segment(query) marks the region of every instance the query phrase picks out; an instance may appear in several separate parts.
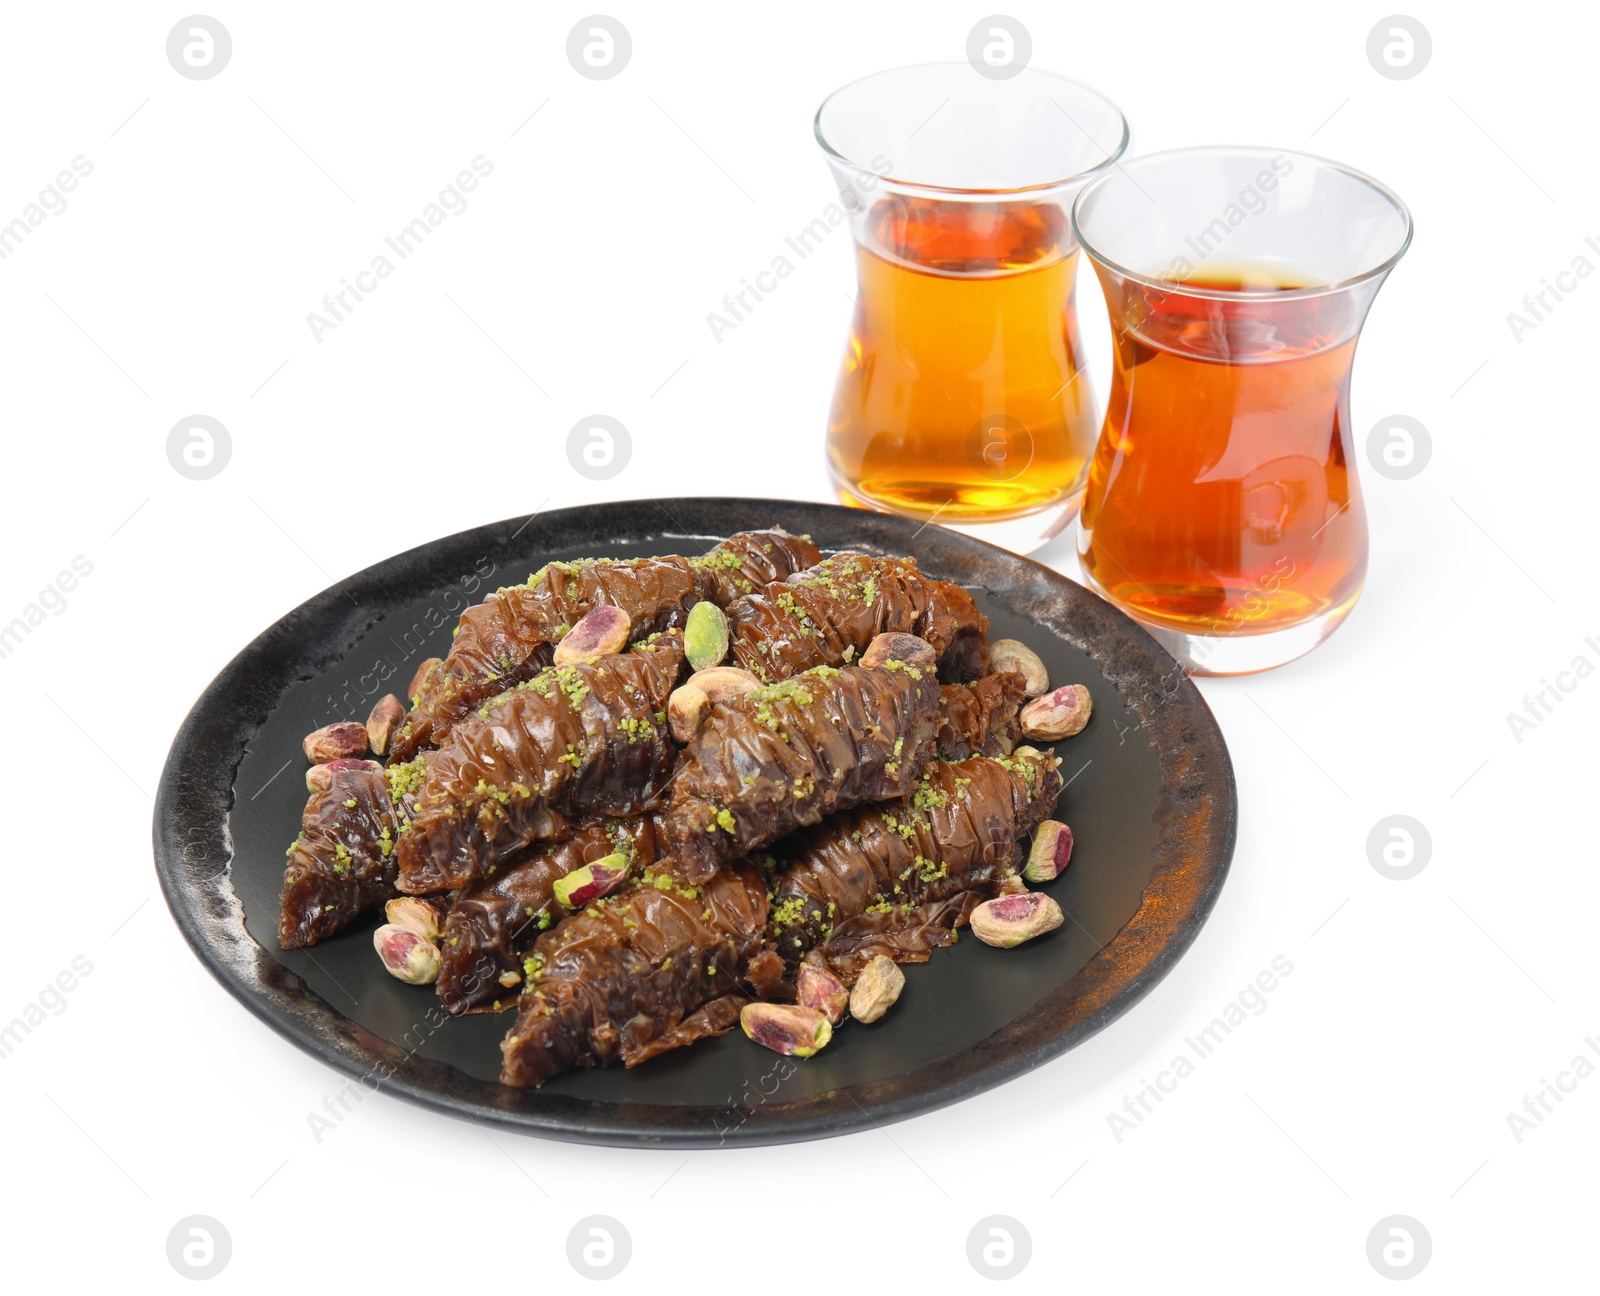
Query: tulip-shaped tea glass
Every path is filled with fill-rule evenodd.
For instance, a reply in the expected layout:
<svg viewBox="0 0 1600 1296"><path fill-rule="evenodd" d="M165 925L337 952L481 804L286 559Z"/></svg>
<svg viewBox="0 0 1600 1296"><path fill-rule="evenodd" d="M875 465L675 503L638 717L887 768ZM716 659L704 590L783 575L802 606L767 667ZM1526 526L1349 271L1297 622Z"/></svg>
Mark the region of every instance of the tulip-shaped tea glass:
<svg viewBox="0 0 1600 1296"><path fill-rule="evenodd" d="M870 76L836 91L819 109L814 127L842 197L798 236L811 248L847 218L856 246L858 282L854 316L828 424L827 453L831 476L843 503L937 520L1025 553L1069 523L1079 501L1100 418L1083 360L1074 300L1078 254L1068 221L1071 201L1087 181L1115 163L1128 147L1128 127L1114 104L1073 80L1029 68L1004 80L989 79L965 64L914 66Z"/></svg>
<svg viewBox="0 0 1600 1296"><path fill-rule="evenodd" d="M1079 554L1088 581L1152 632L1194 674L1234 675L1273 668L1308 652L1330 635L1351 611L1365 578L1368 540L1350 432L1349 380L1357 338L1377 291L1411 241L1412 218L1397 196L1373 179L1322 158L1264 148L1205 148L1149 155L1130 162L1082 190L1073 210L1073 230L1096 269L1107 297L1115 346L1112 388L1079 519Z"/></svg>

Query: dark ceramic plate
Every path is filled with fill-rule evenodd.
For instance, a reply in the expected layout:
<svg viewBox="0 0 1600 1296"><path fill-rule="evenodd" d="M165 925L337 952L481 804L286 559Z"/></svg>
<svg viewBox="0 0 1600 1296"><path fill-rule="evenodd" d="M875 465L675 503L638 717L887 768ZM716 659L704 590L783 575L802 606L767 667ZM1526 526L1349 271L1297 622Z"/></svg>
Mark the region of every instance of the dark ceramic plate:
<svg viewBox="0 0 1600 1296"><path fill-rule="evenodd" d="M821 1137L906 1118L1001 1083L1062 1053L1112 1021L1151 989L1189 946L1213 905L1233 852L1237 807L1231 762L1215 721L1196 689L1152 639L1106 602L1051 570L959 534L880 514L777 500L679 499L615 503L535 515L458 534L379 563L310 600L259 636L207 687L179 731L162 777L154 819L155 859L168 905L201 960L243 1004L293 1042L352 1077L439 1110L546 1136L614 1145L695 1146L771 1143ZM1067 787L1057 810L1077 838L1069 872L1048 887L1069 918L1056 932L1007 952L967 939L909 971L898 1006L872 1028L847 1024L824 1052L800 1064L758 1048L736 1031L637 1067L568 1074L533 1092L498 1085L499 1041L512 1019L503 1013L446 1019L431 992L390 979L372 951L373 919L309 951L282 951L274 931L285 847L295 836L304 802L302 735L336 719L363 719L378 695L403 692L419 660L446 652L459 611L501 585L518 583L551 558L702 551L730 531L776 524L812 535L823 548L915 555L927 573L969 586L993 622L993 636L1021 638L1042 655L1053 681L1088 685L1094 716L1084 732L1058 746Z"/></svg>

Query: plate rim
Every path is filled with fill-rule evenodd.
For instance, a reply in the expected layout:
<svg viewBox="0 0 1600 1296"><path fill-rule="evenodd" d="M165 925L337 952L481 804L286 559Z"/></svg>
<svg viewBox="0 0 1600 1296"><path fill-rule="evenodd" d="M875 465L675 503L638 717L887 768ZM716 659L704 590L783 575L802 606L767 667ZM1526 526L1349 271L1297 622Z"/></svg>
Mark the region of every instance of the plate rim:
<svg viewBox="0 0 1600 1296"><path fill-rule="evenodd" d="M437 1111L528 1134L590 1144L684 1148L769 1145L842 1135L932 1111L1021 1076L1095 1035L1142 1000L1186 953L1211 913L1230 866L1237 836L1238 800L1231 758L1214 715L1193 682L1147 632L1092 590L1033 560L941 526L934 533L930 572L985 587L994 598L1040 597L1074 616L1071 628L1019 612L1092 656L1104 677L1150 732L1166 803L1152 873L1133 915L1069 981L983 1040L897 1077L827 1091L810 1098L756 1108L730 1132L714 1120L728 1105L619 1104L544 1093L536 1111L518 1102L527 1092L471 1077L449 1064L416 1057L345 1017L249 934L229 876L234 782L249 743L277 701L301 676L349 653L386 610L448 583L449 576L413 577L425 569L449 570L489 543L517 543L533 553L604 544L707 537L781 520L817 534L819 545L891 552L905 548L917 520L813 501L707 496L597 502L513 518L460 531L385 558L329 586L281 617L237 653L206 686L180 724L164 765L153 814L153 852L162 894L180 930L203 966L257 1017L303 1050L358 1082ZM960 554L974 565L964 580L943 565ZM642 523L653 509L662 515L653 527Z"/></svg>

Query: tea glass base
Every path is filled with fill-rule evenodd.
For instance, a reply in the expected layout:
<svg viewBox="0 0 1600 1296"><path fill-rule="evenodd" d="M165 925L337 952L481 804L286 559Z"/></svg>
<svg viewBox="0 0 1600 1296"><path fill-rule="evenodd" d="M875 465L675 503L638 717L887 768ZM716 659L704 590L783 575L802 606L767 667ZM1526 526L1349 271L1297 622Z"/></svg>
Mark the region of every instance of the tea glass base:
<svg viewBox="0 0 1600 1296"><path fill-rule="evenodd" d="M845 506L912 517L973 537L1020 555L1026 555L1041 548L1060 535L1077 517L1083 497L1082 489L1046 508L1020 515L992 519L967 517L951 519L937 511L928 516L890 508L846 486L835 477L834 486L841 503Z"/></svg>
<svg viewBox="0 0 1600 1296"><path fill-rule="evenodd" d="M1151 622L1132 609L1111 598L1081 571L1079 576L1088 587L1101 594L1154 637L1173 656L1187 673L1198 676L1222 677L1252 674L1280 667L1306 655L1327 639L1346 620L1359 595L1359 591L1341 606L1303 622L1277 630L1245 634L1219 635L1192 634Z"/></svg>

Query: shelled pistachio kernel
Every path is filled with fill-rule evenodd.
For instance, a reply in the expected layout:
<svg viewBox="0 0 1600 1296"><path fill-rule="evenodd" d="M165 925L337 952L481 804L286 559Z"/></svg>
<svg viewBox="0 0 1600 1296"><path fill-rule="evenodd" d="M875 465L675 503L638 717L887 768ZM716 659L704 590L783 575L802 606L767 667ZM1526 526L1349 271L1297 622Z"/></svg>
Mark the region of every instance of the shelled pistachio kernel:
<svg viewBox="0 0 1600 1296"><path fill-rule="evenodd" d="M873 957L859 975L850 993L849 1006L851 1014L855 1019L864 1023L876 1022L897 1001L905 985L904 973L892 959L882 954Z"/></svg>
<svg viewBox="0 0 1600 1296"><path fill-rule="evenodd" d="M553 883L553 893L556 900L568 909L577 909L614 891L629 875L628 857L620 852L615 852L603 858L584 865Z"/></svg>
<svg viewBox="0 0 1600 1296"><path fill-rule="evenodd" d="M590 662L603 655L620 652L627 644L632 625L628 614L619 608L603 604L590 609L561 639L554 649L553 662L558 667Z"/></svg>
<svg viewBox="0 0 1600 1296"><path fill-rule="evenodd" d="M1021 675L1025 682L1025 697L1031 699L1046 693L1049 689L1048 672L1041 658L1025 644L1015 639L1000 639L991 644L991 667L994 672L1008 671Z"/></svg>
<svg viewBox="0 0 1600 1296"><path fill-rule="evenodd" d="M726 615L717 605L708 601L701 601L690 610L684 629L684 644L685 654L693 670L700 671L719 665L725 658L729 648L729 629Z"/></svg>
<svg viewBox="0 0 1600 1296"><path fill-rule="evenodd" d="M1055 900L1041 892L1023 892L986 901L975 908L969 918L972 932L984 943L1001 948L1010 948L1060 926L1064 920L1064 915Z"/></svg>
<svg viewBox="0 0 1600 1296"><path fill-rule="evenodd" d="M793 1005L753 1002L745 1005L740 1014L741 1027L750 1040L781 1054L804 1058L812 1056L830 1041L833 1027L824 1014L814 1009Z"/></svg>

